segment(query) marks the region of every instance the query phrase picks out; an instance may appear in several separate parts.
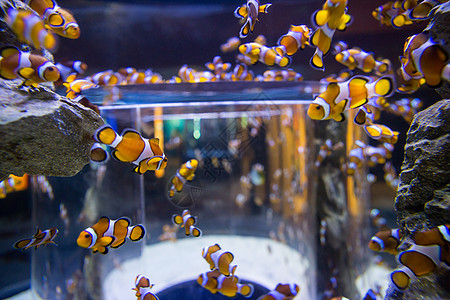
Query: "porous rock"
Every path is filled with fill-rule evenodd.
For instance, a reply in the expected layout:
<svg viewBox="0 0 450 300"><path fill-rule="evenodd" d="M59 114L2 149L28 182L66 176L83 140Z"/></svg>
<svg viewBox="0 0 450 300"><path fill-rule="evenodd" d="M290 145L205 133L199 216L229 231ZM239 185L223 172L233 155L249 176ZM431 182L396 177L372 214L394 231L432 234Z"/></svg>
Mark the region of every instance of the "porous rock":
<svg viewBox="0 0 450 300"><path fill-rule="evenodd" d="M0 137L0 181L10 174L20 176L26 173L32 175L61 176L72 176L79 172L89 161L89 152L94 141L92 137L95 130L104 123L103 119L94 111L57 94L45 88L41 88L37 91L31 92L15 89L17 82L0 80Z"/></svg>

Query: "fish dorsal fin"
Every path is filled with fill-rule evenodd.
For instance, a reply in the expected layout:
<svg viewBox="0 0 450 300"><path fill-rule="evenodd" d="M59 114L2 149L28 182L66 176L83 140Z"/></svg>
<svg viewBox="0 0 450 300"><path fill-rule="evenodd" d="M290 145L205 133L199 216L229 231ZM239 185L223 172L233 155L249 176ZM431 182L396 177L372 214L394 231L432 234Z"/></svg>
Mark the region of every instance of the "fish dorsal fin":
<svg viewBox="0 0 450 300"><path fill-rule="evenodd" d="M107 229L108 228L110 219L108 217L104 216L102 216L97 223L98 225L102 226L106 226L105 229L106 231Z"/></svg>
<svg viewBox="0 0 450 300"><path fill-rule="evenodd" d="M149 140L149 143L151 147L152 151L155 154L153 155L161 156L163 155L163 151L161 149L159 145L159 138L153 138Z"/></svg>
<svg viewBox="0 0 450 300"><path fill-rule="evenodd" d="M57 6L55 1L53 0L46 0L42 1L47 5L47 7L51 8L55 8Z"/></svg>
<svg viewBox="0 0 450 300"><path fill-rule="evenodd" d="M20 50L15 47L6 47L1 50L1 57L6 58L12 55L20 53Z"/></svg>
<svg viewBox="0 0 450 300"><path fill-rule="evenodd" d="M129 139L142 140L142 138L140 134L136 131L132 129L125 129L121 134L124 139Z"/></svg>
<svg viewBox="0 0 450 300"><path fill-rule="evenodd" d="M128 228L129 225L130 227L131 222L128 218L124 217L120 217L122 218L117 219L115 222L114 226L116 227L116 226L124 228Z"/></svg>
<svg viewBox="0 0 450 300"><path fill-rule="evenodd" d="M54 14L50 14L50 16L48 18L48 22L51 27L58 27L64 25L65 22L62 16L58 13L52 13Z"/></svg>
<svg viewBox="0 0 450 300"><path fill-rule="evenodd" d="M76 78L77 74L75 73L70 74L66 79L66 82L69 83L73 82Z"/></svg>
<svg viewBox="0 0 450 300"><path fill-rule="evenodd" d="M35 234L34 235L35 238L41 234L42 232L38 227L37 230Z"/></svg>
<svg viewBox="0 0 450 300"><path fill-rule="evenodd" d="M312 20L316 27L320 27L326 24L328 21L330 17L330 14L328 10L318 10L313 16Z"/></svg>
<svg viewBox="0 0 450 300"><path fill-rule="evenodd" d="M243 19L247 17L248 13L247 9L247 5L245 3L244 5L237 7L234 13L235 17Z"/></svg>
<svg viewBox="0 0 450 300"><path fill-rule="evenodd" d="M344 14L341 19L341 23L339 25L337 29L341 31L345 30L346 28L352 20L352 17L350 15L346 14Z"/></svg>

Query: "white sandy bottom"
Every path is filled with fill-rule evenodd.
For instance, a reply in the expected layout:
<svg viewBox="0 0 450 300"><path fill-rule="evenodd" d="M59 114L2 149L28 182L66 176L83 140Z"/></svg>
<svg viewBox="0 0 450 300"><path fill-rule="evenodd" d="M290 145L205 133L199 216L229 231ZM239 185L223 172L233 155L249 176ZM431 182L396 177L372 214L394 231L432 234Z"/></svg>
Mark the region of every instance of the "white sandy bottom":
<svg viewBox="0 0 450 300"><path fill-rule="evenodd" d="M103 291L103 299L118 300L136 299L132 290L136 276L141 274L149 278L151 283L156 285L151 290L156 293L179 283L196 279L200 274L209 270L209 265L202 257L202 249L218 242L222 249L234 253L234 259L232 263L237 265L235 275L243 279L255 282L269 289L273 289L278 283L296 283L301 287L298 299L315 299L314 285L315 271L312 271L313 267L309 261L298 252L284 244L270 239L243 236L217 235L209 235L201 238L184 238L174 242L163 242L152 245L146 246L141 257L125 261L116 269L106 276Z"/></svg>

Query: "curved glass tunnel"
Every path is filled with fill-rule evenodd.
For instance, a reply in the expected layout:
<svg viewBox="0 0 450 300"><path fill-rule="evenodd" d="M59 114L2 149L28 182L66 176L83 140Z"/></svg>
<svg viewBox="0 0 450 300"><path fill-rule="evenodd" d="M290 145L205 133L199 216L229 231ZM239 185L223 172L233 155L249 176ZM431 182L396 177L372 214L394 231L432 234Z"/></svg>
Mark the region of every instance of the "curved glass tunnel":
<svg viewBox="0 0 450 300"><path fill-rule="evenodd" d="M132 172L133 165L111 159L102 165L92 163L73 178L48 178L54 193L53 200L35 181L33 192L34 205L33 220L40 228L56 226L60 230L56 242L58 247L48 246L32 253L32 291L37 297L43 299L135 299L134 280L139 273L147 277L154 286L151 290L162 299L172 299L183 292L183 299L225 299L219 294L213 295L196 283L198 275L211 269L202 256L203 248L216 244L233 253L237 267L235 275L243 282L253 282L255 291L250 299L255 299L281 283L297 283L300 287L298 299L320 299L324 294L331 276L339 272L345 280L339 279L339 290L359 295L376 280L368 275L371 254L364 249L368 239L368 198L364 191L367 181L364 171L349 180L334 162L317 168L315 161L319 148L327 137L326 129L335 125L335 135L346 144L360 137L345 123L315 123L306 116L309 100L258 100L246 101L217 101L190 103L163 102L155 104L138 104L101 107L102 117L119 133L126 128L135 128L145 137L157 137L164 146L164 151L169 160L165 170L149 171L141 176ZM146 237L138 242L128 241L105 256L77 246L76 241L80 232L96 223L102 215L114 219L127 216L133 224L145 224ZM168 196L172 178L183 163L195 157L199 162L195 178L172 197ZM186 208L197 218L196 226L202 230L202 237L185 236L183 227L177 231L175 240L170 238L173 214L181 215ZM329 244L320 245L319 229L321 220L327 217L331 228L334 220L323 204L328 201L338 201L339 218L335 230L331 229ZM346 157L346 147L333 161ZM66 217L61 215L61 204L67 211ZM339 199L331 197L337 190L340 194ZM336 240L333 235L343 237Z"/></svg>

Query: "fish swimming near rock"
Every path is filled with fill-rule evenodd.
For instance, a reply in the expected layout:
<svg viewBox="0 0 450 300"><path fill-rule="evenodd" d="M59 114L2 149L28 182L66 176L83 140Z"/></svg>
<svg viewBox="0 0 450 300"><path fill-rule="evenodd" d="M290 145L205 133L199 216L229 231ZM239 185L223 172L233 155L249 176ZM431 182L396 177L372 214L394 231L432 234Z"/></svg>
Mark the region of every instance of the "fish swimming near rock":
<svg viewBox="0 0 450 300"><path fill-rule="evenodd" d="M234 256L231 252L222 250L218 244L216 244L203 249L202 254L203 258L210 264L211 271L217 269L222 274L226 276L234 275L237 265L230 265L234 258Z"/></svg>
<svg viewBox="0 0 450 300"><path fill-rule="evenodd" d="M139 174L143 174L149 170L157 170L164 169L167 165L167 159L164 154L159 145L159 139L155 138L149 139L144 138L136 131L132 129L125 129L120 136L111 126L106 124L96 130L94 137L97 141L113 148L112 156L116 159L123 162L129 162L138 166L133 169L133 171Z"/></svg>
<svg viewBox="0 0 450 300"><path fill-rule="evenodd" d="M186 236L192 235L195 237L200 237L202 233L200 229L195 226L196 222L196 218L195 217L191 215L189 210L184 210L182 214L181 215L173 214L172 219L173 223L177 225L181 225L182 229L184 226Z"/></svg>
<svg viewBox="0 0 450 300"><path fill-rule="evenodd" d="M274 48L279 55L285 55L285 54L290 56L296 53L299 48L304 49L305 45L309 45L309 41L312 30L305 25L291 25L288 33L280 37L278 41L278 46Z"/></svg>
<svg viewBox="0 0 450 300"><path fill-rule="evenodd" d="M235 276L227 277L219 272L217 269L212 271L203 273L198 277L197 281L200 285L214 294L219 293L227 297L234 297L240 294L245 297L248 298L252 296L254 291L254 288L252 284L243 284L239 283L239 278Z"/></svg>
<svg viewBox="0 0 450 300"><path fill-rule="evenodd" d="M72 14L66 10L62 8L53 0L25 0L23 1L39 14L44 21L46 27L54 32L59 35L71 39L75 39L79 38L80 34L80 29L78 24Z"/></svg>
<svg viewBox="0 0 450 300"><path fill-rule="evenodd" d="M355 47L354 48L348 49L341 52L337 53L335 57L336 61L344 65L349 68L349 70L359 69L366 73L371 73L369 72L375 71L377 75L382 75L387 73L390 69L390 61L386 60L379 61L375 59L373 53L368 53L359 48Z"/></svg>
<svg viewBox="0 0 450 300"><path fill-rule="evenodd" d="M347 81L338 83L339 82L333 82L328 84L326 91L317 96L310 105L307 112L308 116L312 119L319 120L333 119L337 121L341 121L345 120L344 111L362 106L368 102L368 98L376 96L381 97L390 95L394 89L394 83L392 78L387 76L381 77L375 81L368 77L362 76L355 76Z"/></svg>
<svg viewBox="0 0 450 300"><path fill-rule="evenodd" d="M58 245L52 240L54 240L58 233L58 229L54 228L51 228L44 231L41 231L38 227L36 234L30 239L23 239L18 241L14 244L14 248L18 249L25 250L32 247L35 247L35 249L43 245L51 244Z"/></svg>
<svg viewBox="0 0 450 300"><path fill-rule="evenodd" d="M321 10L316 11L312 16L312 20L316 28L310 39L310 44L316 48L316 51L310 61L311 66L317 69L324 71L323 57L328 54L329 50L330 50L332 38L336 30L344 30L350 23L352 19L350 15L346 14L347 6L347 0L326 0Z"/></svg>
<svg viewBox="0 0 450 300"><path fill-rule="evenodd" d="M378 232L373 236L369 242L368 247L374 251L386 252L394 255L398 254L397 246L398 247L403 236L399 229L391 229L387 230L383 230Z"/></svg>
<svg viewBox="0 0 450 300"><path fill-rule="evenodd" d="M19 78L25 79L22 85L37 87L39 83L46 82L55 82L60 76L58 68L51 62L41 55L33 54L29 52L24 52L15 47L9 46L0 50L0 77L9 80Z"/></svg>
<svg viewBox="0 0 450 300"><path fill-rule="evenodd" d="M87 64L79 60L65 60L55 64L59 71L61 75L60 81L65 82L70 75L75 74L77 75L75 76L81 75L85 73L88 67Z"/></svg>
<svg viewBox="0 0 450 300"><path fill-rule="evenodd" d="M244 19L244 23L241 29L239 34L240 38L244 38L248 36L248 34L253 32L255 26L258 19L258 13L267 13L268 9L272 4L268 4L260 5L259 0L248 0L247 3L241 6L237 7L234 13L235 17L242 19Z"/></svg>
<svg viewBox="0 0 450 300"><path fill-rule="evenodd" d="M175 195L175 191L177 192L181 192L185 183L189 181L192 181L195 177L195 172L198 166L198 162L196 159L192 159L182 164L182 165L177 171L175 175L172 179L172 185L169 192L169 198L171 198Z"/></svg>
<svg viewBox="0 0 450 300"><path fill-rule="evenodd" d="M415 280L417 277L427 275L437 270L442 262L450 265L450 224L445 224L426 231L414 233L412 239L414 243L412 246L406 250L401 252L398 257L398 261L403 265L403 267L392 272L390 276L390 280L398 290L404 290L409 287L411 280Z"/></svg>
<svg viewBox="0 0 450 300"><path fill-rule="evenodd" d="M25 174L21 177L10 174L7 178L0 182L0 199L2 199L6 197L8 193L26 190L28 187L28 176L29 175Z"/></svg>
<svg viewBox="0 0 450 300"><path fill-rule="evenodd" d="M139 224L138 225L130 226L131 222L128 218L122 217L116 220L112 220L107 217L103 216L97 223L92 226L87 228L81 232L77 240L78 246L85 248L92 249L93 253L99 252L103 254L108 254L108 247L117 248L124 244L127 238L133 241L138 241L145 236L145 229L143 225Z"/></svg>
<svg viewBox="0 0 450 300"><path fill-rule="evenodd" d="M413 79L419 79L424 78L426 83L431 87L437 87L441 85L443 80L450 81L450 65L448 62L449 55L441 45L433 41L429 35L425 33L421 33L408 37L405 42L403 54L400 58L402 64L401 68L402 78L406 81Z"/></svg>
<svg viewBox="0 0 450 300"><path fill-rule="evenodd" d="M279 283L275 288L275 289L264 295L260 296L257 300L281 300L279 299L287 300L292 299L297 296L298 292L300 291L300 287L296 284L290 283L292 284L283 284Z"/></svg>
<svg viewBox="0 0 450 300"><path fill-rule="evenodd" d="M132 290L136 291L136 297L140 300L159 300L159 298L154 294L150 291L154 284L150 284L150 280L142 275L138 275L135 280L135 288L132 288Z"/></svg>
<svg viewBox="0 0 450 300"><path fill-rule="evenodd" d="M20 42L26 43L34 48L39 50L43 48L47 49L51 51L55 50L57 45L57 41L51 32L47 31L44 27L44 24L41 19L36 14L29 10L19 9L10 8L7 13L5 20L8 25L15 34Z"/></svg>
<svg viewBox="0 0 450 300"><path fill-rule="evenodd" d="M73 73L67 77L65 82L63 84L66 88L66 97L72 99L74 99L82 94L82 91L98 87L97 85L90 81L83 79L76 79L77 75L77 74Z"/></svg>

